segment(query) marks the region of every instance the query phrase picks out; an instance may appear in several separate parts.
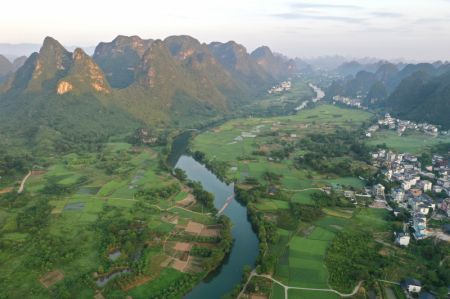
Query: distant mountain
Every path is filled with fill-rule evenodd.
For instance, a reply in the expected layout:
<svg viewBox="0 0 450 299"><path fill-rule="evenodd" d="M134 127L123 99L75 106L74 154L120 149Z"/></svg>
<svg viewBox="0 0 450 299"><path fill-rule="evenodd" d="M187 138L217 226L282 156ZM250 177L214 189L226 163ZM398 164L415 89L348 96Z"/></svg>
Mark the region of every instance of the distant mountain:
<svg viewBox="0 0 450 299"><path fill-rule="evenodd" d="M1 55L0 56L0 84L5 81L7 77L13 70L13 65L5 56Z"/></svg>
<svg viewBox="0 0 450 299"><path fill-rule="evenodd" d="M349 76L353 76L362 71L371 72L376 72L379 68L385 62L381 61L378 61L374 63L368 63L366 64L358 62L359 61L352 61L346 62L340 65L336 70L336 72L340 75L344 77Z"/></svg>
<svg viewBox="0 0 450 299"><path fill-rule="evenodd" d="M334 56L322 56L310 58L302 58L302 62L303 61L312 66L314 69L325 70L329 71L334 70L344 63L348 62L350 60L349 59L343 56L336 55Z"/></svg>
<svg viewBox="0 0 450 299"><path fill-rule="evenodd" d="M346 75L344 79L337 80L330 85L327 95L330 97L337 95L352 97L359 96L373 103L387 98L404 79L418 72L422 71L433 76L437 76L450 70L450 65L443 63L434 65L429 63L413 64L395 64L388 62L379 62L375 64L364 65L357 62L351 62L341 65L337 70L342 75ZM354 75L351 74L357 70L361 70ZM337 91L341 94L336 94Z"/></svg>
<svg viewBox="0 0 450 299"><path fill-rule="evenodd" d="M0 85L6 81L12 76L15 71L23 65L27 58L24 56L17 58L12 62L2 55L0 55Z"/></svg>
<svg viewBox="0 0 450 299"><path fill-rule="evenodd" d="M401 65L385 62L372 72L364 70L360 71L354 75L349 75L345 78L336 80L329 85L326 91L328 99L336 95L352 97L360 97L367 105L385 109L402 118L418 121L425 121L444 126L450 129L450 64L441 62L437 63L425 63ZM364 66L358 63L350 63L343 66L341 70L345 69L354 71Z"/></svg>
<svg viewBox="0 0 450 299"><path fill-rule="evenodd" d="M32 54L3 88L3 93L0 94L0 130L6 134L15 134L4 139L2 143L8 140L20 140L30 145L36 145L38 149L51 151L71 146L99 141L114 133L124 132L135 126L138 122L133 116L119 107L111 96L111 90L100 67L82 50L78 49L73 53L68 52L60 43L52 38L47 37L38 53Z"/></svg>
<svg viewBox="0 0 450 299"><path fill-rule="evenodd" d="M431 71L428 66L414 73L408 77L402 80L398 86L385 102L386 107L394 114L402 118L419 121L420 122L425 121L444 126L446 128L450 128L450 72L438 76L434 76L425 70Z"/></svg>
<svg viewBox="0 0 450 299"><path fill-rule="evenodd" d="M109 87L104 76L102 71L89 56L80 49L76 49L74 53L68 52L59 42L52 38L48 37L44 40L43 45L38 53L33 54L17 72L9 84L6 92L10 94L29 93L51 93L55 92L60 95L70 92L75 92L80 93L92 91L103 92L109 92Z"/></svg>
<svg viewBox="0 0 450 299"><path fill-rule="evenodd" d="M240 83L241 87L245 89L248 94L256 95L260 94L277 81L273 74L269 73L253 59L247 51L245 47L233 41L226 42L228 43L214 42L208 45L209 49L214 56L226 69L236 81Z"/></svg>
<svg viewBox="0 0 450 299"><path fill-rule="evenodd" d="M0 43L0 52L6 57L12 61L20 57L26 56L30 56L33 52L38 52L41 46L40 44L30 43L8 44L10 43ZM92 55L95 47L87 46L85 47L81 47L88 55ZM80 46L69 46L65 47L71 52Z"/></svg>
<svg viewBox="0 0 450 299"><path fill-rule="evenodd" d="M18 70L26 61L27 60L27 56L21 56L15 59L14 60L12 64L13 64L13 70L14 72Z"/></svg>
<svg viewBox="0 0 450 299"><path fill-rule="evenodd" d="M112 42L99 43L92 58L78 47L71 53L55 39L46 37L38 53L32 53L28 59L21 58L12 63L5 59L0 61L8 76L6 83L0 87L0 132L14 132L11 138L20 136L49 150L77 140L89 143L122 132L126 132L139 125L157 127L198 125L234 111L265 93L268 87L294 73L293 61L272 53L267 47L259 48L251 56L244 47L234 42L203 44L190 36L172 36L162 40L142 39L136 36L118 36Z"/></svg>
<svg viewBox="0 0 450 299"><path fill-rule="evenodd" d="M95 49L93 57L96 62L104 71L111 86L115 88L124 88L134 83L136 70L141 61L142 57L154 40L144 40L137 36L117 36L112 42L106 43L102 42Z"/></svg>
<svg viewBox="0 0 450 299"><path fill-rule="evenodd" d="M279 55L274 55L270 49L266 46L262 46L254 50L251 54L251 58L259 65L268 73L272 75L275 79L280 80L286 79L287 76L294 74L296 70L296 66L294 61L283 57Z"/></svg>
<svg viewBox="0 0 450 299"><path fill-rule="evenodd" d="M12 60L13 60L18 57L24 56L28 56L35 52L39 51L41 45L39 44L28 43L16 44L0 43L0 53L1 53L6 57Z"/></svg>

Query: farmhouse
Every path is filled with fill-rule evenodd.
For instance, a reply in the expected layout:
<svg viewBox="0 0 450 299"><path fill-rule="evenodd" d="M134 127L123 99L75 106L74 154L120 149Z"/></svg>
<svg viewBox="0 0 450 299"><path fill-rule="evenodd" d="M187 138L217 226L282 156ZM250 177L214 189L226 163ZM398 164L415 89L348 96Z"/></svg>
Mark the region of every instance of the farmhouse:
<svg viewBox="0 0 450 299"><path fill-rule="evenodd" d="M416 279L411 278L407 278L401 282L401 286L406 292L411 293L420 293L421 289L422 289L422 285L420 281Z"/></svg>
<svg viewBox="0 0 450 299"><path fill-rule="evenodd" d="M399 233L395 233L395 244L399 245L397 246L402 246L406 247L409 245L410 239L410 235L408 233L404 233L403 232Z"/></svg>

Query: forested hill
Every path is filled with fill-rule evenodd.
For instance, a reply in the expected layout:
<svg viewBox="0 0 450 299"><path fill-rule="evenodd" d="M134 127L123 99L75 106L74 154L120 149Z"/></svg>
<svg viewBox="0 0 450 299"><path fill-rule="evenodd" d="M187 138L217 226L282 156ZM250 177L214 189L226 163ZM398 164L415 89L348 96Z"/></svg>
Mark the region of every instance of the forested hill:
<svg viewBox="0 0 450 299"><path fill-rule="evenodd" d="M343 65L337 70L347 77L336 80L327 88L326 93L329 99L337 95L362 99L363 103L369 106L385 109L402 118L418 121L426 121L441 125L445 127L450 127L450 94L449 90L450 64L446 63L424 63L403 65L384 62L376 64L364 65L353 63ZM354 70L359 70L353 75Z"/></svg>
<svg viewBox="0 0 450 299"><path fill-rule="evenodd" d="M0 142L8 144L21 139L30 145L37 144L45 149L61 149L72 143L95 142L103 140L112 134L121 134L141 126L164 128L174 126L197 126L230 113L263 95L270 86L294 74L295 70L291 61L275 57L267 46L250 55L244 47L234 42L203 44L189 36L171 36L164 40L142 39L136 36L119 36L112 41L99 43L92 58L81 49L70 52L55 39L47 37L38 53L32 54L16 72L13 64L3 59L1 64L6 82L0 87L0 129L7 137Z"/></svg>
<svg viewBox="0 0 450 299"><path fill-rule="evenodd" d="M444 74L436 77L431 76L427 73L423 72L418 72L403 80L386 101L386 107L396 115L406 119L429 122L439 124L446 128L450 128L450 71Z"/></svg>

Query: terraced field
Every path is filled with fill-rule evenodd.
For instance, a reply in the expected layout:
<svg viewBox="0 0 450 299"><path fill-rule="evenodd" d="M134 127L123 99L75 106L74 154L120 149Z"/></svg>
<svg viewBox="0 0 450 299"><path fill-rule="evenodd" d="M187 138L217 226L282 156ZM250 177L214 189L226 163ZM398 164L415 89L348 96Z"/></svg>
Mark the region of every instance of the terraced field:
<svg viewBox="0 0 450 299"><path fill-rule="evenodd" d="M222 227L214 217L196 212L201 209L192 194L192 190L174 178L166 171L160 169L157 149L132 147L125 143L109 143L101 153L72 154L47 160L46 166L34 173L26 183L24 195L30 203L24 205L16 203L17 209L0 205L0 241L5 245L0 254L3 265L0 269L0 281L10 281L7 286L1 285L13 298L28 297L25 292L34 289L33 298L48 298L50 292L55 292L55 284L64 285L68 292L83 289L82 293L77 292L77 298L93 298L96 289L106 297L131 295L136 298L147 298L151 295L166 291L171 285L183 281L184 287L178 287L179 291L186 290L204 275L205 263L211 263L208 257L191 256L191 242L198 236L202 236L203 232L220 236ZM33 213L38 200L48 206L48 214L43 214L47 221L40 231L43 235L36 239L32 229L23 229L22 213ZM96 288L77 285L82 274L89 276L89 285L99 284L93 277L115 277L114 281ZM128 264L130 257L142 264L142 270L133 269L132 275L114 274L117 268ZM202 240L209 250L215 250L218 245L215 237L209 239L206 235ZM127 235L140 236L138 240L122 244L120 231L127 231ZM191 233L186 227L192 222L202 230ZM190 246L177 248L177 242L184 242ZM107 258L113 252L118 255L117 260ZM12 250L20 245L23 251ZM42 260L43 266L33 266ZM115 225L122 228L115 232ZM44 286L39 279L48 283ZM112 226L106 225L110 220Z"/></svg>

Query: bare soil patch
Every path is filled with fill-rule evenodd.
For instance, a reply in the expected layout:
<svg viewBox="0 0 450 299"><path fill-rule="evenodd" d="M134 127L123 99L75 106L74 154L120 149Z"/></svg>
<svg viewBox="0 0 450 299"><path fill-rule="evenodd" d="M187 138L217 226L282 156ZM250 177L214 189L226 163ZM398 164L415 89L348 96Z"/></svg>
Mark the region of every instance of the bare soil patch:
<svg viewBox="0 0 450 299"><path fill-rule="evenodd" d="M197 235L201 233L204 228L204 226L203 224L192 221L189 221L186 227L185 228L185 232L193 234L197 234Z"/></svg>
<svg viewBox="0 0 450 299"><path fill-rule="evenodd" d="M220 230L218 229L214 229L206 228L201 231L200 236L211 237L216 237L220 236Z"/></svg>
<svg viewBox="0 0 450 299"><path fill-rule="evenodd" d="M55 270L45 274L39 278L39 282L45 287L48 288L55 284L63 279L64 279L64 275L61 271L57 270Z"/></svg>
<svg viewBox="0 0 450 299"><path fill-rule="evenodd" d="M13 191L14 189L11 187L7 187L9 188L0 189L0 195L3 194L9 193Z"/></svg>
<svg viewBox="0 0 450 299"><path fill-rule="evenodd" d="M181 251L188 251L192 248L192 244L184 242L177 242L173 248L174 250Z"/></svg>
<svg viewBox="0 0 450 299"><path fill-rule="evenodd" d="M94 299L105 299L105 298L102 294L101 292L97 292L94 296Z"/></svg>
<svg viewBox="0 0 450 299"><path fill-rule="evenodd" d="M184 272L186 267L187 267L188 262L187 261L183 261L179 260L176 259L171 265L172 268L177 270L181 272Z"/></svg>
<svg viewBox="0 0 450 299"><path fill-rule="evenodd" d="M196 203L196 199L195 198L192 194L188 194L185 198L180 201L179 200L176 204L179 206L183 207L187 207L191 205Z"/></svg>
<svg viewBox="0 0 450 299"><path fill-rule="evenodd" d="M45 170L32 170L31 175L33 176L42 175L48 172Z"/></svg>
<svg viewBox="0 0 450 299"><path fill-rule="evenodd" d="M123 291L128 291L139 286L144 284L148 282L152 279L150 276L141 276L143 277L139 277L130 283L126 285L125 284L122 288Z"/></svg>
<svg viewBox="0 0 450 299"><path fill-rule="evenodd" d="M172 261L174 259L171 257L169 257L163 261L160 265L162 267L168 267Z"/></svg>
<svg viewBox="0 0 450 299"><path fill-rule="evenodd" d="M176 225L178 224L178 216L174 215L163 215L162 217L161 215L161 220L164 222Z"/></svg>

